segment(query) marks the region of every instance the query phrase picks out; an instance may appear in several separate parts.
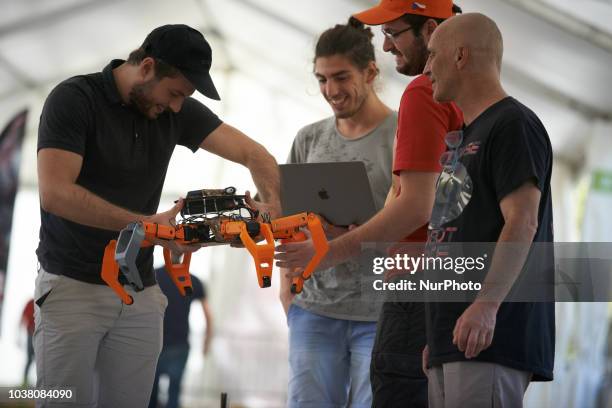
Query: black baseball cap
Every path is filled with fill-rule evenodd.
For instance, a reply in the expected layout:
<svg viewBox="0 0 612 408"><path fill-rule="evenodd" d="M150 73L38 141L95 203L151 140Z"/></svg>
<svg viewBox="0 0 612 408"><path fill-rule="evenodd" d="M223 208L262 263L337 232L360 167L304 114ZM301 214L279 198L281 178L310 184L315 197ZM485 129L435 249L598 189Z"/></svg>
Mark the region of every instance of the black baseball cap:
<svg viewBox="0 0 612 408"><path fill-rule="evenodd" d="M192 84L202 94L214 100L220 100L220 97L214 85L209 73L212 61L212 52L211 47L200 32L186 25L180 24L161 26L153 30L146 38L142 45L147 55L157 58L179 70Z"/></svg>

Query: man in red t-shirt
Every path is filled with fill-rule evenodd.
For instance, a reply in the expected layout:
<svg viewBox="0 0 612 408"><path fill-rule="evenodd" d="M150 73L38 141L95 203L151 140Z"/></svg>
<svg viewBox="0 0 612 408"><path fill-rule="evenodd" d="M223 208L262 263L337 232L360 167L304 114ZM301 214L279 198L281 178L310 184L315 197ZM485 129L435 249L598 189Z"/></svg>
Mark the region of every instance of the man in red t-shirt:
<svg viewBox="0 0 612 408"><path fill-rule="evenodd" d="M364 224L330 242L329 251L322 264L322 268L333 265L360 254L363 242L426 242L427 226L434 200L436 180L441 169L439 158L446 148L444 138L448 132L462 127L463 121L462 114L454 104L439 104L433 101L431 83L422 73L428 57L427 44L436 27L445 19L461 10L449 0L423 0L419 1L383 0L379 5L353 16L368 25L381 25L385 37L383 49L395 55L396 69L399 73L410 76L420 75L410 83L403 94L400 104L393 165L394 182L384 208ZM421 353L426 344L425 335L424 307L422 303L386 302L383 307L378 323L377 336L372 355L370 372L373 395L373 407L393 406L427 407L427 380L421 368ZM310 241L277 246L277 266L294 269L306 266L314 251Z"/></svg>

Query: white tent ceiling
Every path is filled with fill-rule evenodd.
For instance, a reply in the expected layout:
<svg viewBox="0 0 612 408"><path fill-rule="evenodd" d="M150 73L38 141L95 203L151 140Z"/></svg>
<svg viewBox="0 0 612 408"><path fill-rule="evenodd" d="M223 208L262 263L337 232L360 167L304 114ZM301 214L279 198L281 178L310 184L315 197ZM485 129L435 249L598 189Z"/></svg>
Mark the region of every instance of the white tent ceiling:
<svg viewBox="0 0 612 408"><path fill-rule="evenodd" d="M98 71L112 58L122 58L139 45L150 30L161 24L181 22L199 28L210 41L214 51L213 78L222 83L237 72L265 87L293 99L306 110L325 110L321 98L312 98L318 91L311 77L311 63L313 44L318 33L336 23L345 21L349 15L376 3L364 0L175 0L4 0L0 20L0 120L4 121L25 104L33 108L29 137L34 139L38 110L50 87L65 78L78 73ZM504 82L507 90L530 106L540 115L548 129L558 158L580 164L593 120L610 120L612 116L612 34L609 23L612 19L612 3L607 0L465 0L457 3L466 11L480 11L494 18L499 24L505 39ZM396 106L408 78L395 74L389 57L380 52L378 57L383 69L383 97L392 106ZM25 171L26 182L34 183L34 172ZM381 39L377 33L377 44L379 51Z"/></svg>

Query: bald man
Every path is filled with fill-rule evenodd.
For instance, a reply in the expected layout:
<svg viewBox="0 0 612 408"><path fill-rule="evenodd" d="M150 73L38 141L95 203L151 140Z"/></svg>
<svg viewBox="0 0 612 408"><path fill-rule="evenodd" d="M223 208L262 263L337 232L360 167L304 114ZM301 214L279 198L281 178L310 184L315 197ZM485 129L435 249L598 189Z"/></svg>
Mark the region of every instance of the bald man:
<svg viewBox="0 0 612 408"><path fill-rule="evenodd" d="M506 94L500 83L500 74L503 46L501 33L494 22L483 14L467 14L446 20L433 34L428 45L430 53L424 73L431 79L434 99L439 102L455 102L464 114L465 128L447 140L450 150L441 158L444 168L439 179L429 230L428 248L434 255L441 242L489 242L495 244L495 252L490 255L482 288L472 303L427 303L427 346L423 354L423 364L429 380L429 407L521 407L524 394L530 381L550 381L553 377L555 319L553 302L503 302L527 262L537 261L542 278L552 279L553 254L535 257L530 250L532 243L553 242L551 191L552 149L546 129L530 109Z"/></svg>

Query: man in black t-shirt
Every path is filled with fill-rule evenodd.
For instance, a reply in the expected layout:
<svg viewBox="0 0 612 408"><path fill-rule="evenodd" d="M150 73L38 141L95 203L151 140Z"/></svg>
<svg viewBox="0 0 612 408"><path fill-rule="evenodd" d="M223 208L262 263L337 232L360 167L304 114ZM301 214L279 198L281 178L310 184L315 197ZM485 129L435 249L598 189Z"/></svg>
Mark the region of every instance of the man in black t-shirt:
<svg viewBox="0 0 612 408"><path fill-rule="evenodd" d="M212 337L212 318L207 299L207 292L203 282L194 275L191 275L193 290L192 296L182 297L164 267L154 269L159 286L169 301L164 315L163 332L163 347L158 361L149 408L157 408L158 398L158 390L159 380L162 375L167 375L169 379L166 408L174 408L179 407L180 394L183 375L188 358L190 348L189 341L189 314L191 306L193 300L198 300L202 307L206 325L206 329L202 351L206 356ZM175 264L181 261L176 259Z"/></svg>
<svg viewBox="0 0 612 408"><path fill-rule="evenodd" d="M266 149L236 129L224 123L203 104L190 97L195 90L212 99L220 99L210 76L211 49L201 33L185 25L165 25L152 31L141 46L130 54L127 61L113 60L101 72L73 77L62 82L48 96L41 115L38 139L38 174L41 208L40 242L37 251L40 267L36 284L36 326L34 340L37 368L37 388L71 387L78 406L144 407L149 399L157 360L162 344L162 319L167 300L156 284L152 264L152 248L142 249L136 262L146 289L136 294L126 285L135 302L127 307L99 277L105 245L128 223L144 220L171 226L182 205L182 199L170 210L157 213L167 168L175 147L180 144L195 152L200 148L247 167L265 204L250 202L275 217L279 214L279 176L276 162ZM161 245L180 252L196 249L169 241L159 241ZM38 405L53 406L56 402L39 400Z"/></svg>
<svg viewBox="0 0 612 408"><path fill-rule="evenodd" d="M533 253L529 251L532 243L553 242L551 191L552 150L546 130L533 112L512 97L507 96L500 83L502 52L502 37L495 23L485 15L473 13L455 17L440 25L427 45L430 53L425 72L432 80L434 97L437 101L454 101L464 112L465 126L462 132L447 135L447 143L451 149L443 156L444 169L438 180L436 198L430 223L428 243L429 249L453 242L491 242L496 246L480 291L472 303L431 302L427 304L427 346L423 354L424 368L429 378L430 407L521 407L524 393L530 381L551 381L553 374L555 316L552 298L546 298L547 302L504 302ZM554 263L552 251L537 260L542 267L536 271L550 282Z"/></svg>

